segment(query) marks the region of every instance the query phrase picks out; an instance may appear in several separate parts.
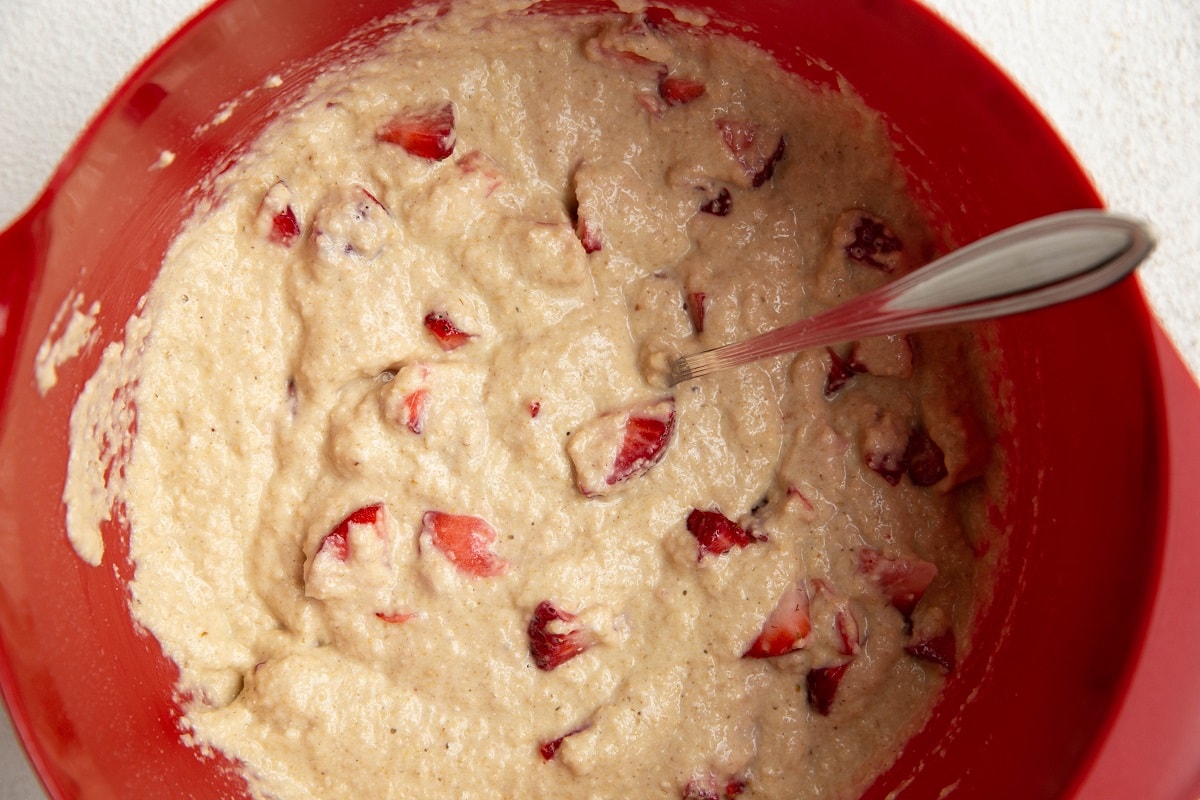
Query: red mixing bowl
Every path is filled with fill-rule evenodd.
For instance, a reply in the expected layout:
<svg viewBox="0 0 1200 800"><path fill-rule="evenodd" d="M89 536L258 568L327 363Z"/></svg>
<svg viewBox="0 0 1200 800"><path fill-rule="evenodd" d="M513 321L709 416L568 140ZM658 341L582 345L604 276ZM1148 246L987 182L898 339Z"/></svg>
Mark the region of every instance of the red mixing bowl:
<svg viewBox="0 0 1200 800"><path fill-rule="evenodd" d="M383 32L369 22L397 10L400 0L226 0L208 8L144 63L79 139L35 206L0 237L0 302L7 311L0 347L0 493L0 688L33 764L53 798L244 797L244 784L221 758L204 758L180 742L172 685L178 671L127 613L127 530L105 530L105 561L99 569L84 564L66 542L62 494L67 454L67 420L77 393L157 272L163 253L189 212L205 175L226 165L319 68ZM1195 799L1200 793L1200 601L1200 508L1184 494L1200 472L1200 393L1151 317L1136 281L1128 281L1089 299L1001 322L997 337L1002 374L1011 384L1012 423L998 442L1009 463L1009 501L996 515L1012 531L1000 561L994 597L982 612L975 646L950 680L931 720L866 797ZM1038 215L1101 204L1096 192L1052 129L1002 74L939 19L909 0L731 0L713 3L719 15L805 78L831 86L842 76L891 123L902 161L932 218L961 244ZM34 356L62 302L75 292L100 301L99 341L60 369L58 385L40 397L34 380ZM224 124L209 125L224 102L239 99ZM284 78L281 90L253 91L274 73ZM155 168L163 150L176 154L169 168Z"/></svg>

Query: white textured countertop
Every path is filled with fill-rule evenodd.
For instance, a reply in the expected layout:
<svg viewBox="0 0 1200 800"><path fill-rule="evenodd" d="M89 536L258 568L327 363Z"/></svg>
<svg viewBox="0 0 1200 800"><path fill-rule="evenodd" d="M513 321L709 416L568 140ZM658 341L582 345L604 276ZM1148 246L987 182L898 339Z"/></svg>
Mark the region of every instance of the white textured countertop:
<svg viewBox="0 0 1200 800"><path fill-rule="evenodd" d="M925 0L971 38L1022 86L1075 151L1111 208L1149 218L1159 231L1159 248L1139 273L1152 305L1195 375L1200 373L1200 79L1200 9L1195 0L1154 0L1142 3L1105 0ZM199 0L0 0L0 225L6 225L31 203L77 134L139 60L204 4ZM40 800L45 797L4 715L0 713L0 800Z"/></svg>

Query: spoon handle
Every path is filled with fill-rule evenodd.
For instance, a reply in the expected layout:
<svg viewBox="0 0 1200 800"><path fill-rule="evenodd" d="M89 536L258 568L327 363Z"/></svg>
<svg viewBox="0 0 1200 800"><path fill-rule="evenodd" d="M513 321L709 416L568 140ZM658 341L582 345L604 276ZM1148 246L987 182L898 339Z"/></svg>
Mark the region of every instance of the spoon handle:
<svg viewBox="0 0 1200 800"><path fill-rule="evenodd" d="M1076 210L1043 217L1007 229L952 252L903 277L824 312L740 342L675 359L670 366L670 385L771 356L877 335L903 333L966 322L996 318L1072 300L1106 288L1129 274L1155 247L1154 233L1144 221L1101 210Z"/></svg>

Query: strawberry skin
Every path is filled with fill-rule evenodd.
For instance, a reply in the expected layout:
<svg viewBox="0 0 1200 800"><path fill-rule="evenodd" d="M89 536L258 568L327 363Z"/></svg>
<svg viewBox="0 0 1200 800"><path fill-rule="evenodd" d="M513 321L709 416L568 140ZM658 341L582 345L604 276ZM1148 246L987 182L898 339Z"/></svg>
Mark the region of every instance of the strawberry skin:
<svg viewBox="0 0 1200 800"><path fill-rule="evenodd" d="M405 410L405 425L413 434L419 434L423 431L424 418L428 400L428 390L422 388L414 391L405 396L403 402Z"/></svg>
<svg viewBox="0 0 1200 800"><path fill-rule="evenodd" d="M916 642L905 647L905 652L916 658L937 664L947 673L953 672L956 666L956 639L952 630L948 630L931 638Z"/></svg>
<svg viewBox="0 0 1200 800"><path fill-rule="evenodd" d="M852 220L852 227L848 237L849 241L843 247L846 257L853 261L866 265L887 273L893 272L897 265L903 246L901 241L881 219L865 212L859 212Z"/></svg>
<svg viewBox="0 0 1200 800"><path fill-rule="evenodd" d="M719 510L707 511L693 509L688 516L686 522L687 529L696 539L699 545L698 561L702 559L705 553L721 555L734 548L743 548L755 542L765 541L765 537L746 530L722 514Z"/></svg>
<svg viewBox="0 0 1200 800"><path fill-rule="evenodd" d="M697 334L703 333L706 314L706 293L702 292L693 292L688 295L688 300L687 304L689 315L694 329Z"/></svg>
<svg viewBox="0 0 1200 800"><path fill-rule="evenodd" d="M571 437L567 450L575 468L577 488L587 497L603 495L615 490L628 481L646 473L662 459L671 440L675 421L675 402L672 396L623 409L606 412L580 426Z"/></svg>
<svg viewBox="0 0 1200 800"><path fill-rule="evenodd" d="M576 620L576 615L562 610L546 599L537 605L527 629L530 652L536 666L543 671L551 671L584 652L593 644L594 638L592 634L587 628L580 626L571 627ZM564 623L568 630L560 632L549 629L555 621Z"/></svg>
<svg viewBox="0 0 1200 800"><path fill-rule="evenodd" d="M704 95L706 88L704 83L697 80L672 76L661 78L659 85L659 94L669 107L689 103Z"/></svg>
<svg viewBox="0 0 1200 800"><path fill-rule="evenodd" d="M496 541L496 532L486 520L476 516L452 514L438 511L429 511L424 514L422 522L422 537L428 537L434 547L440 551L462 572L475 577L493 577L505 573L509 563L492 552L491 545Z"/></svg>
<svg viewBox="0 0 1200 800"><path fill-rule="evenodd" d="M454 109L450 101L438 106L422 109L406 109L380 128L375 136L378 140L399 146L412 156L433 161L441 161L453 154L456 138Z"/></svg>
<svg viewBox="0 0 1200 800"><path fill-rule="evenodd" d="M423 322L427 330L434 336L442 350L451 351L468 343L475 336L461 330L450 318L445 312L431 311L425 317Z"/></svg>
<svg viewBox="0 0 1200 800"><path fill-rule="evenodd" d="M554 739L539 744L539 752L544 761L548 761L552 760L563 743L566 738L586 730L591 726L589 722L564 734Z"/></svg>
<svg viewBox="0 0 1200 800"><path fill-rule="evenodd" d="M835 666L814 668L810 670L806 678L807 697L814 710L822 716L828 716L831 710L839 686L851 662Z"/></svg>
<svg viewBox="0 0 1200 800"><path fill-rule="evenodd" d="M809 597L799 582L794 582L785 590L773 611L768 616L759 635L743 655L743 658L767 658L786 654L804 646L806 638L811 630L811 622L809 614Z"/></svg>
<svg viewBox="0 0 1200 800"><path fill-rule="evenodd" d="M627 480L633 476L643 474L661 459L671 436L674 420L674 409L672 401L670 413L665 418L654 416L631 416L628 421L622 443L612 470L606 482L611 485Z"/></svg>
<svg viewBox="0 0 1200 800"><path fill-rule="evenodd" d="M316 553L330 556L337 560L343 562L349 559L350 555L349 531L351 525L376 525L380 523L384 509L381 503L360 508L352 513L340 522L323 538Z"/></svg>
<svg viewBox="0 0 1200 800"><path fill-rule="evenodd" d="M290 205L282 211L275 214L272 220L272 227L269 236L271 242L290 248L300 234L300 227L293 209Z"/></svg>
<svg viewBox="0 0 1200 800"><path fill-rule="evenodd" d="M878 551L868 548L861 548L858 553L859 568L861 573L877 584L888 599L906 618L911 616L914 609L938 573L936 565L914 556L904 555L889 558Z"/></svg>

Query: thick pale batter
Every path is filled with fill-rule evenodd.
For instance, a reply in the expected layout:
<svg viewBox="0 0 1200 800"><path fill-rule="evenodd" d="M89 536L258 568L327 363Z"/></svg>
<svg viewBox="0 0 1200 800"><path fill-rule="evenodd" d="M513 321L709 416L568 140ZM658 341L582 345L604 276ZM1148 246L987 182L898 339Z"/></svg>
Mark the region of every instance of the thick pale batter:
<svg viewBox="0 0 1200 800"><path fill-rule="evenodd" d="M760 52L662 10L579 19L497 12L493 4L416 22L367 60L321 78L303 104L264 134L174 245L125 343L112 346L73 415L73 457L66 496L72 540L98 563L96 525L116 506L129 518L133 613L180 666L189 737L239 761L259 798L825 798L854 794L894 758L964 651L980 568L960 516L978 506L988 444L976 396L973 348L959 335L880 339L769 361L667 390L659 379L666 356L727 343L810 314L916 267L934 248L891 157L885 128L852 98L803 88ZM135 408L136 437L119 445Z"/></svg>

